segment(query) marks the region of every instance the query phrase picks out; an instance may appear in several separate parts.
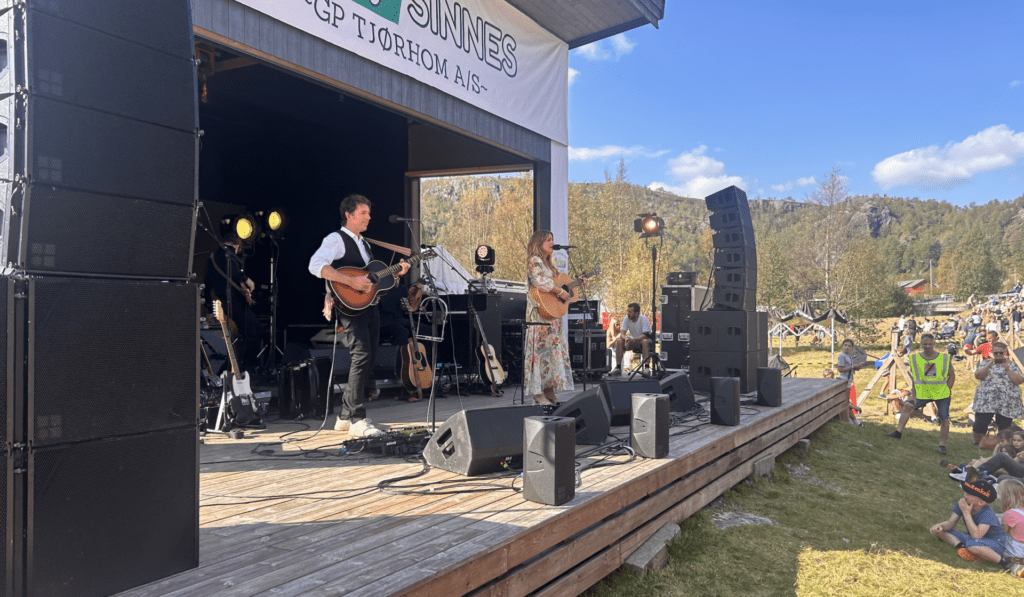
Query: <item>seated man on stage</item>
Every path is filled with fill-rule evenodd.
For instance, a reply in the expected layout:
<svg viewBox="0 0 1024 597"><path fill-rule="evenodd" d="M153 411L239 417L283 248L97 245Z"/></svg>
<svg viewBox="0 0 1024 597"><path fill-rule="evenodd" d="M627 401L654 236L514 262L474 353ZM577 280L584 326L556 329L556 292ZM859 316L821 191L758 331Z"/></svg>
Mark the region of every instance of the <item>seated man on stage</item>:
<svg viewBox="0 0 1024 597"><path fill-rule="evenodd" d="M648 318L640 313L640 306L636 303L630 303L627 308L627 317L623 319L621 326L622 334L615 344L614 348L617 361L616 368L609 373L610 376L621 376L623 357L625 351L640 352L645 363L652 347L650 336L652 329Z"/></svg>

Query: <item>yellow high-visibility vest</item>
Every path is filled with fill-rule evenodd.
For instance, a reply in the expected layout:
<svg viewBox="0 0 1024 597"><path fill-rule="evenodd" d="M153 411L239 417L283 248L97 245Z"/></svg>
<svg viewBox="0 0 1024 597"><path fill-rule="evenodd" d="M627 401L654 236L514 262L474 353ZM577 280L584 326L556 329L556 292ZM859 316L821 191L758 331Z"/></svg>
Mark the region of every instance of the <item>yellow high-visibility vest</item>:
<svg viewBox="0 0 1024 597"><path fill-rule="evenodd" d="M951 390L946 383L949 371L950 356L945 353L940 353L932 360L926 359L922 353L915 353L910 356L910 361L916 398L923 400L940 400L951 396Z"/></svg>

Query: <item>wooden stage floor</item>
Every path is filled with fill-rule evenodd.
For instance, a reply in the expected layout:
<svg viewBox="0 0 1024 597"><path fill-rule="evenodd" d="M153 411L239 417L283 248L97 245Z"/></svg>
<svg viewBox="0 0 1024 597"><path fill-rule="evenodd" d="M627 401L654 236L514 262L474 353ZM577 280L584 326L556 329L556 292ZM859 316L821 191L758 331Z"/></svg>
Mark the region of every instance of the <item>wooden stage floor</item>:
<svg viewBox="0 0 1024 597"><path fill-rule="evenodd" d="M780 454L847 408L847 391L842 381L804 378L783 379L783 405L778 408L743 406L740 426L724 427L693 420L671 429L670 457L658 460L612 456L622 465L587 468L573 500L559 508L528 502L510 488L512 478L463 477L438 469L399 485L429 483L433 491L420 495L388 495L375 488L380 480L417 474L423 467L416 459L340 454L338 448L345 437L331 429L312 436L319 422L306 432L293 422L279 421L238 441L208 434L200 452L200 567L123 593L118 597L187 596L352 596L577 595L619 567L630 554L667 522L679 523L752 473L755 461ZM377 422L400 426L426 425L427 404L386 401L369 402L369 416ZM504 397L449 397L437 401L437 425L461 409L512 405L509 389ZM613 434L628 440L628 427L611 429ZM300 450L319 450L304 456ZM578 446L578 454L592 447Z"/></svg>

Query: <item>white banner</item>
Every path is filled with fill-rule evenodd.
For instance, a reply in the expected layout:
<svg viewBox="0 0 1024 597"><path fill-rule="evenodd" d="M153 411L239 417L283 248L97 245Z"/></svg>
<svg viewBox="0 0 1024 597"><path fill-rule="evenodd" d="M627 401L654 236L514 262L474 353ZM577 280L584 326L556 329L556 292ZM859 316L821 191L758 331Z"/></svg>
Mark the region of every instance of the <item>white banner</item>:
<svg viewBox="0 0 1024 597"><path fill-rule="evenodd" d="M393 70L400 72L487 111L561 143L567 145L568 46L503 0L234 0L269 16Z"/></svg>

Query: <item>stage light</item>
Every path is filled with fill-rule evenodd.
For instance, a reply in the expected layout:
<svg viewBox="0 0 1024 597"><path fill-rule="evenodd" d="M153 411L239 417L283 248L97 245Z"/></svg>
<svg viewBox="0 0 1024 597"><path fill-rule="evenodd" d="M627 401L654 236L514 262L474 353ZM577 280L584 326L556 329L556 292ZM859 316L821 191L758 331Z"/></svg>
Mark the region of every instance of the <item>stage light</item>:
<svg viewBox="0 0 1024 597"><path fill-rule="evenodd" d="M475 252L476 272L483 274L494 272L495 252L492 247L485 245L479 245Z"/></svg>
<svg viewBox="0 0 1024 597"><path fill-rule="evenodd" d="M249 243L254 241L259 236L260 230L260 226L258 220L252 215L243 213L227 218L222 221L221 233L223 238L228 239L237 239L243 242Z"/></svg>
<svg viewBox="0 0 1024 597"><path fill-rule="evenodd" d="M660 236L664 227L664 220L655 213L648 213L646 214L639 214L637 219L634 222L634 231L641 234L640 238L648 238Z"/></svg>
<svg viewBox="0 0 1024 597"><path fill-rule="evenodd" d="M276 239L280 239L283 231L286 228L288 221L283 211L277 208L257 213L260 218L267 235Z"/></svg>

